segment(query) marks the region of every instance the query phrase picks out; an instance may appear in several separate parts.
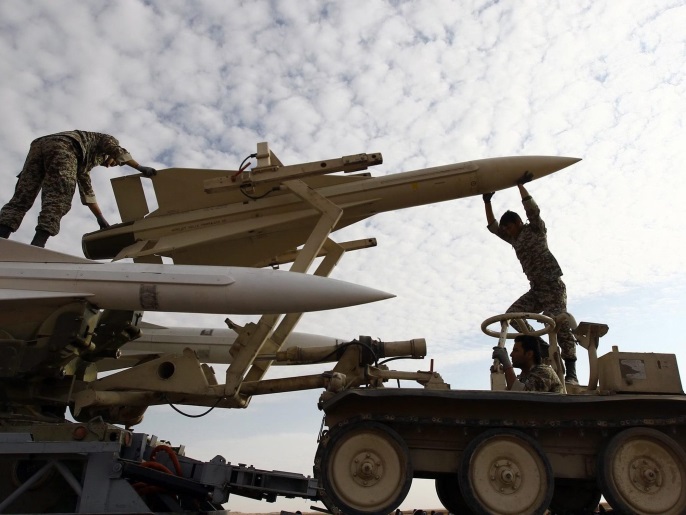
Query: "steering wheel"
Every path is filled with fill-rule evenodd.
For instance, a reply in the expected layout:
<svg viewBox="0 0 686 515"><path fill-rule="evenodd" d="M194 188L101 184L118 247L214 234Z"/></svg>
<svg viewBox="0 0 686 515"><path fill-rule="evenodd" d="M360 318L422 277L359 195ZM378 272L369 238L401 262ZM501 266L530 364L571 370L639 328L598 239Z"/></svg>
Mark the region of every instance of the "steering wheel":
<svg viewBox="0 0 686 515"><path fill-rule="evenodd" d="M482 322L481 328L484 333L490 336L497 338L501 338L501 332L489 329L490 325L496 322L519 320L534 320L543 324L543 328L529 332L515 332L506 334L508 339L513 339L518 336L526 334L534 336L540 336L554 331L556 324L552 318L542 314L526 312L512 312L493 316Z"/></svg>

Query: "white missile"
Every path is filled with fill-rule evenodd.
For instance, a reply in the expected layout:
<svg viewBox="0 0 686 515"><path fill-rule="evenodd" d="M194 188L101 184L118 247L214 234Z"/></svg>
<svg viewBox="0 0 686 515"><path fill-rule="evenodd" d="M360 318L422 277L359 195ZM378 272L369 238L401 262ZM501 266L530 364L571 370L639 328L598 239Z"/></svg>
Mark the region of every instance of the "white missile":
<svg viewBox="0 0 686 515"><path fill-rule="evenodd" d="M318 213L294 193L276 183L276 178L301 180L323 197L343 210L342 216L333 228L335 231L379 213L467 197L512 187L526 171L538 179L578 162L579 158L550 156L525 156L490 158L374 177L363 175L329 175L311 176L316 170L357 171L359 161L350 156L341 161L352 163L349 170L337 160L288 166L276 165L257 169L248 183L252 192L247 195L243 184L230 182L236 175L226 170L174 169L160 170L152 180L159 208L147 216L148 209L139 176L120 177L112 181L123 222L102 230L84 235L82 242L84 254L92 259L170 257L178 264L202 264L248 266L262 266L273 257L290 251L305 243L318 219ZM381 156L374 154L367 164L380 164Z"/></svg>
<svg viewBox="0 0 686 515"><path fill-rule="evenodd" d="M83 298L101 309L155 311L218 314L268 314L297 313L346 307L391 298L392 294L339 280L299 273L267 269L213 266L122 263L101 263L0 238L0 304L30 299Z"/></svg>
<svg viewBox="0 0 686 515"><path fill-rule="evenodd" d="M140 337L122 346L120 359L112 360L110 368L121 368L130 365L132 360L145 356L156 354L182 354L184 349L189 348L195 352L199 360L206 363L219 364L229 364L233 361L229 350L238 337L236 332L228 328L176 327L172 328L141 322L139 326L141 330ZM295 332L289 335L281 348L282 351L294 347L306 348L323 347L334 350L340 345L349 341L328 336L308 333ZM107 368L100 364L98 369L102 371Z"/></svg>

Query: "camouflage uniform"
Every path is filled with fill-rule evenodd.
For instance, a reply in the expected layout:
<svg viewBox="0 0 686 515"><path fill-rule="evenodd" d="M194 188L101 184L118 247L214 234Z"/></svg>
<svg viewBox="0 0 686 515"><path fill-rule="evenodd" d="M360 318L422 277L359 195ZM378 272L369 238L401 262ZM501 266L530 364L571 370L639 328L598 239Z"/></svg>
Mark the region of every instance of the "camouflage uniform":
<svg viewBox="0 0 686 515"><path fill-rule="evenodd" d="M528 195L523 203L529 223L523 225L521 232L515 240L511 240L505 232L501 230L497 221L491 222L488 226L488 230L513 246L522 268L530 283L530 290L520 297L507 309L507 313L518 312L527 312L542 313L548 316L554 317L566 311L567 298L565 285L561 278L563 274L557 261L547 246L546 226L540 216L540 210L532 197ZM576 360L575 340L568 323L564 322L558 334L558 341L563 359Z"/></svg>
<svg viewBox="0 0 686 515"><path fill-rule="evenodd" d="M101 165L109 158L113 158L119 166L132 159L131 155L122 147L114 137L105 134L75 130L41 137L33 141L16 185L13 197L0 211L0 225L5 225L16 231L41 190L41 209L36 230L43 230L53 236L59 233L61 218L70 210L73 194L78 184L81 201L84 205L97 203L91 184L90 170L96 166Z"/></svg>
<svg viewBox="0 0 686 515"><path fill-rule="evenodd" d="M522 372L518 378L519 381L524 384L524 390L528 391L547 392L564 393L562 383L552 367L542 364L533 366L527 373Z"/></svg>

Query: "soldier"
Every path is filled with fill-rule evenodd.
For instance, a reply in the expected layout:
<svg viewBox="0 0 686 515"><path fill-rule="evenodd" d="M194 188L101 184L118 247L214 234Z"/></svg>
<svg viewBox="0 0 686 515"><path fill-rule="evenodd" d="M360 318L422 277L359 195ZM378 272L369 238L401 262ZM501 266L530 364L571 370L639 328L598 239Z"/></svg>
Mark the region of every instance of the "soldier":
<svg viewBox="0 0 686 515"><path fill-rule="evenodd" d="M518 335L514 340L514 346L509 358L505 347L494 346L492 358L500 361L504 370L508 390L516 390L563 393L563 386L554 370L548 365L542 364L542 357L538 338L530 335ZM522 372L519 376L515 377L513 367L521 368Z"/></svg>
<svg viewBox="0 0 686 515"><path fill-rule="evenodd" d="M512 245L530 284L530 290L523 295L508 308L506 312L528 312L543 313L553 317L566 312L566 287L561 278L562 274L560 266L548 247L546 226L540 216L540 209L523 185L534 177L530 172L526 172L518 181L518 186L529 223L524 224L517 213L508 211L503 214L498 225L493 214L491 199L494 193L487 193L483 195L489 231ZM575 340L568 323L564 321L558 334L558 341L565 366L565 381L571 384L578 384L576 373L576 357Z"/></svg>
<svg viewBox="0 0 686 515"><path fill-rule="evenodd" d="M77 183L82 204L87 205L102 229L109 226L99 207L91 185L90 170L99 165L107 167L125 164L139 171L146 177L153 177L157 170L138 164L125 149L119 146L118 140L107 134L75 130L41 137L32 142L23 168L18 178L13 197L0 211L0 237L6 238L18 229L26 213L32 206L41 189L41 208L32 245L44 247L48 237L59 234L61 218L70 210L73 196Z"/></svg>

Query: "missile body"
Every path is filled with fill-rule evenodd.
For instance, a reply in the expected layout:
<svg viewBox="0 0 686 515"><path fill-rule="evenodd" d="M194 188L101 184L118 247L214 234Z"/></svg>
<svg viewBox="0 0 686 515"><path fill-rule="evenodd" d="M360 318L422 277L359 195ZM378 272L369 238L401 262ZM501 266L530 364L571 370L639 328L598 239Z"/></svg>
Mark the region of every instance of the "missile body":
<svg viewBox="0 0 686 515"><path fill-rule="evenodd" d="M181 355L185 349L189 348L193 350L201 362L216 364L229 364L233 361L230 349L238 337L235 331L225 328L176 327L170 328L142 322L140 336L121 347L121 353L118 359L108 362L105 368L99 363L99 370L128 367L138 359L152 355L165 353ZM313 363L335 362L340 356L336 353L341 347L351 343L351 341L317 334L294 332L287 337L277 354L264 354L263 359L275 360L274 365L300 364L299 358L305 357ZM414 339L403 342L375 342L383 352L383 357L408 356L419 358L426 356L426 343L424 339ZM360 341L370 337L360 336Z"/></svg>
<svg viewBox="0 0 686 515"><path fill-rule="evenodd" d="M338 280L305 274L267 269L187 265L164 265L129 263L101 263L11 241L0 238L0 304L21 299L46 299L58 296L84 298L100 309L133 310L218 314L270 314L295 313L340 308L389 298L393 295L377 290Z"/></svg>
<svg viewBox="0 0 686 515"><path fill-rule="evenodd" d="M211 170L169 169L160 171L153 181L160 208L144 218L140 217L84 236L82 242L84 254L94 259L106 259L157 255L171 257L175 263L253 266L278 254L290 251L305 242L317 220L317 212L288 189L269 193L271 185L258 187L249 201L237 191L209 194L203 191L203 181L228 172L212 174ZM535 180L578 162L579 158L546 156L519 156L484 159L376 177L331 175L301 179L344 211L334 230L340 229L379 213L461 198L512 187L525 172L531 172ZM147 206L137 211L147 213ZM183 191L173 191L182 185Z"/></svg>
<svg viewBox="0 0 686 515"><path fill-rule="evenodd" d="M120 366L126 366L127 360L143 355L168 353L173 354L181 354L185 348L192 348L197 355L199 360L206 363L221 364L229 364L233 361L229 349L238 336L232 329L224 328L176 327L171 328L142 323L140 336L135 340L128 343L121 348L121 358L114 363ZM296 346L302 348L325 347L332 349L348 341L322 335L296 332L289 335L284 342L281 350L286 350Z"/></svg>

